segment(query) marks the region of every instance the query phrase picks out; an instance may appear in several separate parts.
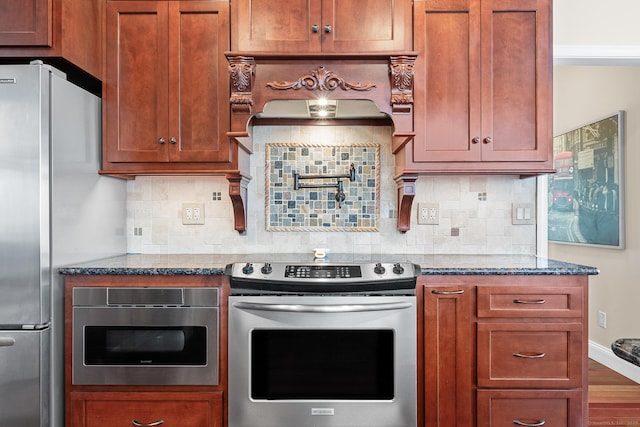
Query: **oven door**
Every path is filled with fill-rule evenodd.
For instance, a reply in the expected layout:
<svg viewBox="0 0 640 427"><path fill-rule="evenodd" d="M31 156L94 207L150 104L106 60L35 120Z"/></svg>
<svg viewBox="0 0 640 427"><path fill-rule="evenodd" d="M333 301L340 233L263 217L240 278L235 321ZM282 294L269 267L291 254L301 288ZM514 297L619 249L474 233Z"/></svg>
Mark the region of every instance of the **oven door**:
<svg viewBox="0 0 640 427"><path fill-rule="evenodd" d="M407 427L416 425L416 322L415 297L407 296L344 297L308 296L230 296L229 339L229 427L316 427L320 426L351 427Z"/></svg>
<svg viewBox="0 0 640 427"><path fill-rule="evenodd" d="M172 385L192 385L196 384L211 385L218 383L218 307L73 307L73 384Z"/></svg>

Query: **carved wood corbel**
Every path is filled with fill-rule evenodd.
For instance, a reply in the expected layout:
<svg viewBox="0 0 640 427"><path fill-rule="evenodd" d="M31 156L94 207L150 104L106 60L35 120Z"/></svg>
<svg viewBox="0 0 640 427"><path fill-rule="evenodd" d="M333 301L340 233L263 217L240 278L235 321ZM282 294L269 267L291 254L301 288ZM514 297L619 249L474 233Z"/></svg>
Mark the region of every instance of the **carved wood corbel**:
<svg viewBox="0 0 640 427"><path fill-rule="evenodd" d="M233 207L234 217L234 222L235 230L242 234L246 233L247 225L247 208L248 184L250 179L238 173L229 173L225 175L229 183L229 193Z"/></svg>
<svg viewBox="0 0 640 427"><path fill-rule="evenodd" d="M416 56L410 56L405 55L401 56L390 56L390 63L391 87L391 103L393 108L393 112L410 112L414 101L413 93L414 83L414 67Z"/></svg>
<svg viewBox="0 0 640 427"><path fill-rule="evenodd" d="M398 213L397 228L400 232L404 233L410 229L410 218L413 199L415 195L415 183L417 179L418 175L401 175L396 178L395 179L397 186L398 208Z"/></svg>
<svg viewBox="0 0 640 427"><path fill-rule="evenodd" d="M232 113L238 113L251 114L251 108L253 104L252 91L256 65L254 57L244 56L232 56L227 58L229 63L229 70L231 86L231 91L230 104Z"/></svg>

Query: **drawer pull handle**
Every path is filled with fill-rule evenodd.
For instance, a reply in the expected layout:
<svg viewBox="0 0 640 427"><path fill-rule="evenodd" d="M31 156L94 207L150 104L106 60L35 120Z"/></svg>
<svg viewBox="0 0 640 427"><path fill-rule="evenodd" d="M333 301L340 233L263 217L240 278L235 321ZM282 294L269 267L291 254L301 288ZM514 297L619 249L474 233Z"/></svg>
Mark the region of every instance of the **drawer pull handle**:
<svg viewBox="0 0 640 427"><path fill-rule="evenodd" d="M132 425L136 426L137 427L150 427L159 426L165 423L164 422L162 419L157 421L149 423L140 423L139 421L135 420L133 420L131 421Z"/></svg>
<svg viewBox="0 0 640 427"><path fill-rule="evenodd" d="M542 358L546 356L546 353L540 353L530 354L522 353L516 352L518 353L513 353L513 356L516 357L533 359L536 358Z"/></svg>
<svg viewBox="0 0 640 427"><path fill-rule="evenodd" d="M516 419L517 420L513 420L513 424L521 426L532 427L537 427L542 426L547 422L544 420L542 420L529 423L521 421Z"/></svg>
<svg viewBox="0 0 640 427"><path fill-rule="evenodd" d="M463 294L464 292L464 290L460 289L461 290L449 291L444 291L436 290L432 290L432 294L441 295L456 295Z"/></svg>
<svg viewBox="0 0 640 427"><path fill-rule="evenodd" d="M546 300L542 299L536 300L526 300L516 299L512 301L517 304L542 304L546 303Z"/></svg>

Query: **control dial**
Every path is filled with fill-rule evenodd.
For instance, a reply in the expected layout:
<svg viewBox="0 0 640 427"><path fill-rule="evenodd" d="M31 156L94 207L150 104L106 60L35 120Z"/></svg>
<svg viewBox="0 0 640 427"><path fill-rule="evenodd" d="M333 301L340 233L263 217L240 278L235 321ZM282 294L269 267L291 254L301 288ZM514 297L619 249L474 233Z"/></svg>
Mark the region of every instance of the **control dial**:
<svg viewBox="0 0 640 427"><path fill-rule="evenodd" d="M404 272L405 271L403 266L399 263L395 263L393 268L393 272L396 274L403 274Z"/></svg>
<svg viewBox="0 0 640 427"><path fill-rule="evenodd" d="M244 274L252 274L254 270L253 265L250 263L246 263L244 267L243 265L242 272Z"/></svg>
<svg viewBox="0 0 640 427"><path fill-rule="evenodd" d="M385 269L379 261L375 266L374 268L374 272L377 274L384 274L386 270Z"/></svg>
<svg viewBox="0 0 640 427"><path fill-rule="evenodd" d="M273 269L270 263L266 263L262 266L261 271L264 275L271 274Z"/></svg>

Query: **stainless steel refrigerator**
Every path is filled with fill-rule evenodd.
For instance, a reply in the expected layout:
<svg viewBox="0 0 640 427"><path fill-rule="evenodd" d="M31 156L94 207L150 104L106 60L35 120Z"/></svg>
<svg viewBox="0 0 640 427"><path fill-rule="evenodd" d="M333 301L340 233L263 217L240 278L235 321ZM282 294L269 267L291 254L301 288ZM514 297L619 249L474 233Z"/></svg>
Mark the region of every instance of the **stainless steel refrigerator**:
<svg viewBox="0 0 640 427"><path fill-rule="evenodd" d="M58 267L67 264L126 253L126 185L122 180L99 176L101 128L101 99L67 81L64 74L38 61L28 65L0 65L0 427L62 427L64 418L63 365L63 279L57 272Z"/></svg>

